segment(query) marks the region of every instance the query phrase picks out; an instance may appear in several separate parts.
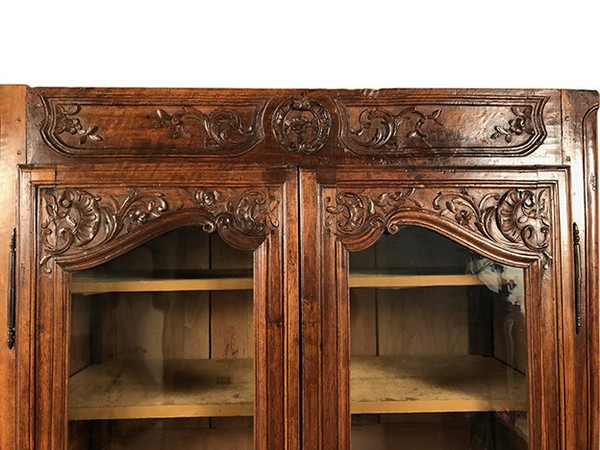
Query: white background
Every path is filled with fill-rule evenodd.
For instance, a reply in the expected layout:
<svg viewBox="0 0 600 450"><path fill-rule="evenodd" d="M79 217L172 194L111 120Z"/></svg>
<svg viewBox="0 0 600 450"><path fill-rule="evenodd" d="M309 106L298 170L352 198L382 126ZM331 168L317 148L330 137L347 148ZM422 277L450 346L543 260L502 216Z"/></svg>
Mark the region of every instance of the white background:
<svg viewBox="0 0 600 450"><path fill-rule="evenodd" d="M98 0L94 2L3 0L0 4L0 84L21 83L33 86L250 87L362 88L399 87L495 87L600 89L600 60L598 0L541 1L513 0L494 1L438 0L335 2L325 0L267 1L131 1Z"/></svg>

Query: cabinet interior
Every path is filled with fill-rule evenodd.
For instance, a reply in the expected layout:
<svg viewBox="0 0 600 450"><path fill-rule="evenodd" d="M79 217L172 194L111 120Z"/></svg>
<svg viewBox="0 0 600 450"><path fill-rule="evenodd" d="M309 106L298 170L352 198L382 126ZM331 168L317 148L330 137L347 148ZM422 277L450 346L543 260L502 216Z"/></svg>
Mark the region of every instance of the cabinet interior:
<svg viewBox="0 0 600 450"><path fill-rule="evenodd" d="M527 448L527 354L522 270L496 264L433 232L415 227L403 227L395 235L384 235L371 248L350 254L350 271L392 272L434 280L456 280L456 283L424 283L420 286L350 286L351 377L350 382L353 449L415 448L417 441L420 448L461 449L469 442L485 440L485 448Z"/></svg>
<svg viewBox="0 0 600 450"><path fill-rule="evenodd" d="M218 448L235 445L239 448L253 448L253 380L254 332L252 282L252 253L236 250L226 244L215 234L209 235L197 228L185 228L165 234L101 266L72 274L71 333L68 393L69 448L169 448L176 443L183 448ZM194 284L192 289L181 288L177 281L188 280ZM115 278L126 285L113 284ZM80 288L92 282L93 288Z"/></svg>

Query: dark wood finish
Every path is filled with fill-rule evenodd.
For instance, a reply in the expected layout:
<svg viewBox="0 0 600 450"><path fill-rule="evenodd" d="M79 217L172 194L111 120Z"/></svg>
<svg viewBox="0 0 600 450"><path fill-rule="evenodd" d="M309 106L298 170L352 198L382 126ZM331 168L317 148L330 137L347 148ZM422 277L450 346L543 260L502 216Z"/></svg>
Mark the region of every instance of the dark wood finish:
<svg viewBox="0 0 600 450"><path fill-rule="evenodd" d="M598 448L600 444L600 327L597 200L598 171L597 122L598 93L590 91L527 90L320 90L84 89L1 86L0 91L0 205L5 212L0 220L0 244L8 248L10 231L17 226L17 338L15 350L0 349L0 388L3 396L0 448L65 448L67 434L66 391L70 305L69 284L72 272L92 267L176 228L197 224L235 248L254 252L255 449L349 449L351 437L349 364L351 353L348 253L371 247L385 233L395 233L400 225L420 226L441 234L489 259L524 269L526 285L529 403L530 449ZM581 325L577 330L572 223L577 223L583 268L579 285ZM363 310L352 326L363 327L377 315L373 300L351 300ZM82 351L74 356L80 361L95 357ZM6 272L7 258L0 258L0 271ZM373 352L366 343L357 352ZM18 213L10 213L18 196ZM6 323L2 306L0 323Z"/></svg>

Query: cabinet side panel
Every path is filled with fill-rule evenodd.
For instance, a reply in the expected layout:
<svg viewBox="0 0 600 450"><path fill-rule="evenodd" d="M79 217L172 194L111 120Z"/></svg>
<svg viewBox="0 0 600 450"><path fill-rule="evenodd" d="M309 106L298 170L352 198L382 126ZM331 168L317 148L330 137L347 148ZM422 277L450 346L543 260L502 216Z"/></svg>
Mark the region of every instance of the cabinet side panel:
<svg viewBox="0 0 600 450"><path fill-rule="evenodd" d="M563 161L570 166L570 194L567 200L570 208L569 224L573 229L572 242L569 242L569 253L573 262L572 275L564 277L570 283L566 288L577 292L572 303L564 307L574 317L564 330L565 353L570 352L573 356L565 359L566 390L572 393L573 405L567 405L565 415L571 426L567 431L567 440L576 442L576 448L600 448L599 432L600 428L600 342L600 308L598 302L599 277L598 252L598 201L597 197L598 175L597 121L598 109L598 93L593 91L563 91ZM580 268L575 263L575 254L580 254ZM578 248L572 243L579 239Z"/></svg>
<svg viewBox="0 0 600 450"><path fill-rule="evenodd" d="M11 233L15 225L15 206L17 177L16 166L25 161L26 138L25 133L25 102L26 86L0 86L0 211L0 249L0 294L0 323L4 329L7 319L6 296L8 289L8 261L7 256ZM15 354L18 349L9 350L5 342L5 330L1 333L3 337L0 347L0 391L2 398L0 405L0 449L10 449L14 447L15 437L15 413L14 408L16 367L15 366Z"/></svg>

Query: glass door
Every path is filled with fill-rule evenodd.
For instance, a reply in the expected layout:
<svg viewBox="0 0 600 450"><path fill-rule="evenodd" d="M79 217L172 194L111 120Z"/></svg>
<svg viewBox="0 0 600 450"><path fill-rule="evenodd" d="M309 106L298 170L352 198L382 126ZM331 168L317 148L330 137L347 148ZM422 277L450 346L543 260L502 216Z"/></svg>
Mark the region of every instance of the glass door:
<svg viewBox="0 0 600 450"><path fill-rule="evenodd" d="M69 363L67 392L68 410L68 449L249 449L253 447L254 383L254 360L253 253L236 250L223 242L216 233L206 234L202 229L191 227L167 233L115 259L95 268L72 273L71 283Z"/></svg>
<svg viewBox="0 0 600 450"><path fill-rule="evenodd" d="M528 449L527 339L525 320L524 271L488 260L433 232L417 227L405 226L392 235L384 235L369 249L350 254L350 384L351 440L353 449L384 450L422 449L449 450L482 449L491 450Z"/></svg>

